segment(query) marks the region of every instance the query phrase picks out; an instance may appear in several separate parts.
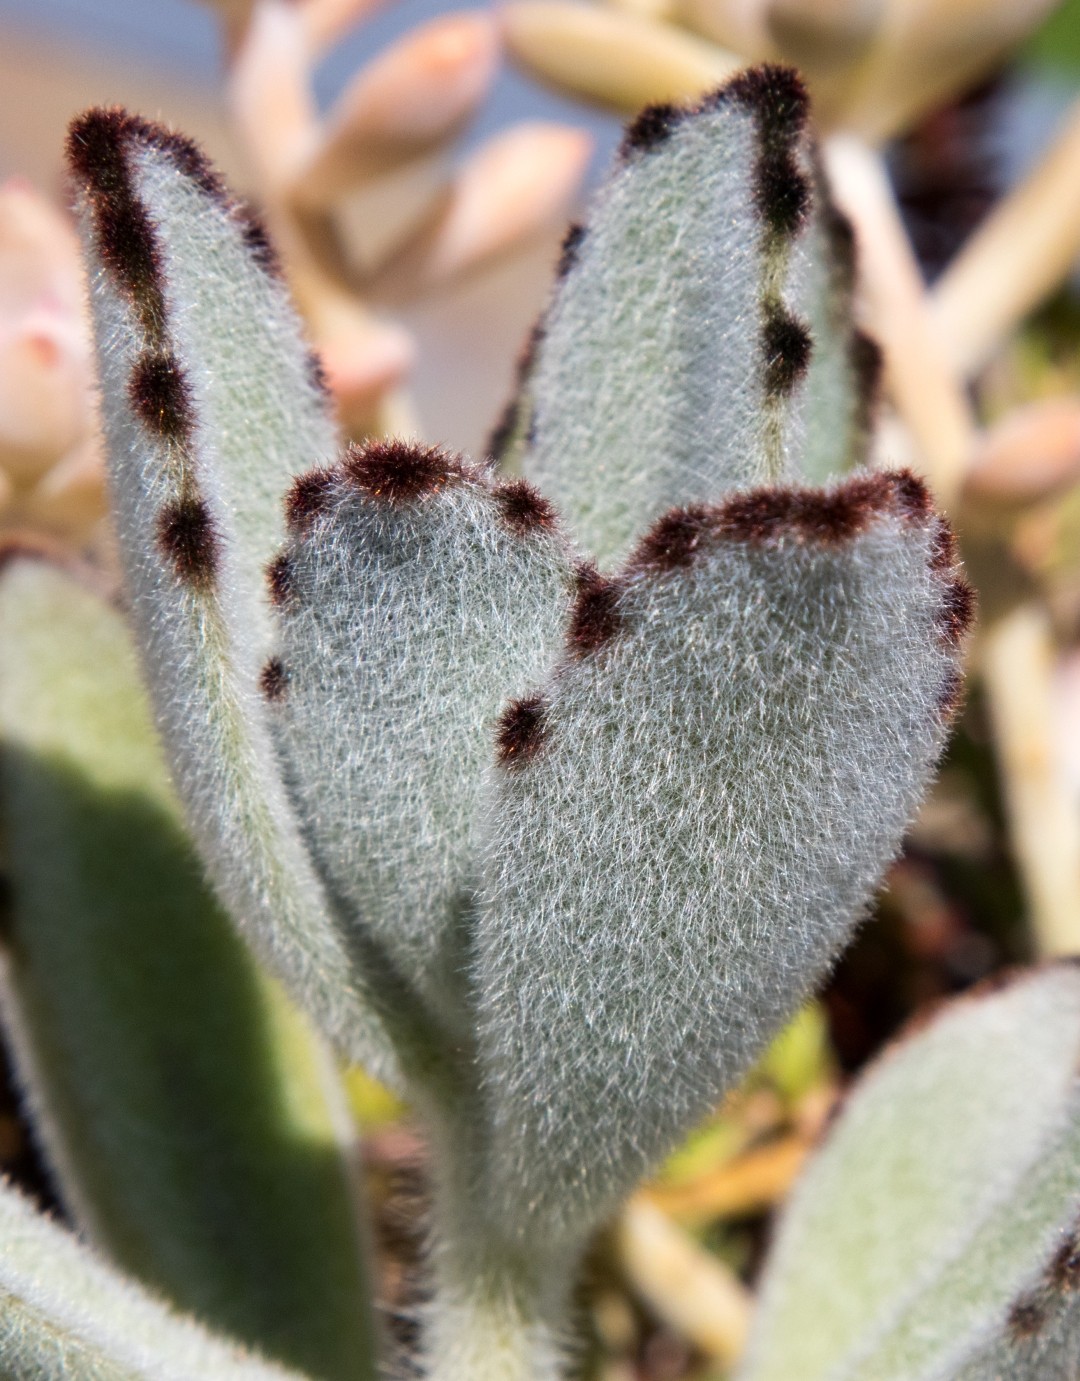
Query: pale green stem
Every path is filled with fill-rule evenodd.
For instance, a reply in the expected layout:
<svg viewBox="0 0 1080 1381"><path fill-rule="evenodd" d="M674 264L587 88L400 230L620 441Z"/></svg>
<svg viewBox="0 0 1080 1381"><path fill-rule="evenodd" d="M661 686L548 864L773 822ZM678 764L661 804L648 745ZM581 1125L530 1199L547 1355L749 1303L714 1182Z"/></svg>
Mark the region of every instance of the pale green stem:
<svg viewBox="0 0 1080 1381"><path fill-rule="evenodd" d="M535 1241L506 1241L485 1213L483 1174L477 1174L476 1133L479 1121L469 1099L461 1099L451 1114L428 1116L433 1133L433 1204L432 1293L424 1333L424 1374L428 1381L563 1381L573 1357L575 1336L572 1317L572 1296L583 1247L579 1244L542 1250Z"/></svg>

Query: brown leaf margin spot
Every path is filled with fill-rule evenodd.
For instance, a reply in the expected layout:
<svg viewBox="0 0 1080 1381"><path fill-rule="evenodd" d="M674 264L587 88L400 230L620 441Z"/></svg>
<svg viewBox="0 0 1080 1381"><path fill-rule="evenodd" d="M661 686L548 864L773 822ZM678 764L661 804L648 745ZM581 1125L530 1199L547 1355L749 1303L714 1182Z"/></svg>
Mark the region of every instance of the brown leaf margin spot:
<svg viewBox="0 0 1080 1381"><path fill-rule="evenodd" d="M206 589L213 584L217 569L219 541L208 507L197 494L189 494L164 505L158 514L157 533L158 545L180 582L198 589Z"/></svg>
<svg viewBox="0 0 1080 1381"><path fill-rule="evenodd" d="M525 698L511 701L499 718L496 735L497 757L501 766L517 769L532 761L544 746L547 736L546 716L547 706L544 697L539 693Z"/></svg>
<svg viewBox="0 0 1080 1381"><path fill-rule="evenodd" d="M438 446L429 446L402 440L381 440L362 445L350 445L339 464L346 481L370 498L392 505L411 503L453 485L481 478L482 472L468 465L461 457Z"/></svg>
<svg viewBox="0 0 1080 1381"><path fill-rule="evenodd" d="M573 658L578 659L595 652L617 635L623 625L618 605L624 584L618 577L606 577L591 563L585 563L578 567L576 578L576 591L571 610L566 642L568 651Z"/></svg>

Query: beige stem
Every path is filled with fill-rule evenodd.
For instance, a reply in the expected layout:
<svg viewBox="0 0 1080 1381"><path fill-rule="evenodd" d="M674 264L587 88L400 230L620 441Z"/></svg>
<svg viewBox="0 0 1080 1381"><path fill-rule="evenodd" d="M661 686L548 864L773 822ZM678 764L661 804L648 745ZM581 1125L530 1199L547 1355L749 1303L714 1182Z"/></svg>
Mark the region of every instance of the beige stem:
<svg viewBox="0 0 1080 1381"><path fill-rule="evenodd" d="M930 298L932 317L939 340L949 362L959 376L970 377L977 373L1012 330L1062 282L1080 253L1080 103L1076 101L1049 150L1027 178L995 210L970 239L941 278Z"/></svg>
<svg viewBox="0 0 1080 1381"><path fill-rule="evenodd" d="M1069 792L1061 771L1054 727L1056 715L1053 690L1055 652L1048 617L1038 605L1026 603L984 632L981 651L982 676L987 692L1005 794L1012 843L1025 888L1036 943L1041 955L1054 956L1080 954L1080 810Z"/></svg>
<svg viewBox="0 0 1080 1381"><path fill-rule="evenodd" d="M948 362L928 309L925 288L880 158L868 146L850 136L835 136L824 147L825 162L839 203L854 224L858 238L861 283L867 324L885 352L886 388L917 443L927 475L946 508L953 501L974 448L975 423L968 400Z"/></svg>
<svg viewBox="0 0 1080 1381"><path fill-rule="evenodd" d="M745 1348L751 1313L750 1294L727 1265L703 1248L641 1194L630 1201L616 1226L615 1243L621 1266L636 1291L666 1321L704 1353L726 1366L735 1365Z"/></svg>

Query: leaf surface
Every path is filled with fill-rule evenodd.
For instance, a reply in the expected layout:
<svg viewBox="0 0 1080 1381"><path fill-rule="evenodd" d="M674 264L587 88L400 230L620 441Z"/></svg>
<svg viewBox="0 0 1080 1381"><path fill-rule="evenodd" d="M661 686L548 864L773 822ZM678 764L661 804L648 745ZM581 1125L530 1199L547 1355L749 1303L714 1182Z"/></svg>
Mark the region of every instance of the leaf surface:
<svg viewBox="0 0 1080 1381"><path fill-rule="evenodd" d="M500 1213L531 1241L587 1230L718 1101L818 980L859 921L932 773L957 688L956 649L970 612L970 594L953 570L951 537L914 476L858 476L831 490L770 489L732 496L723 505L676 510L655 524L619 575L583 579L563 662L545 684L504 713L501 742L513 744L494 782L483 864L474 972L481 1005L480 1059L496 1133L484 1183Z"/></svg>
<svg viewBox="0 0 1080 1381"><path fill-rule="evenodd" d="M263 977L204 881L163 767L127 631L120 616L94 593L45 562L14 558L0 574L0 804L12 898L4 1019L17 1056L17 1068L65 1204L83 1230L125 1269L216 1326L324 1378L373 1376L373 1330L349 1118L330 1058L275 984Z"/></svg>
<svg viewBox="0 0 1080 1381"><path fill-rule="evenodd" d="M743 1381L938 1381L989 1381L993 1379L1063 1381L1076 1376L1080 1274L1080 1093L1075 1076L1080 1030L1080 971L1060 964L1017 979L1002 990L959 1000L883 1056L863 1078L794 1193L769 1262Z"/></svg>

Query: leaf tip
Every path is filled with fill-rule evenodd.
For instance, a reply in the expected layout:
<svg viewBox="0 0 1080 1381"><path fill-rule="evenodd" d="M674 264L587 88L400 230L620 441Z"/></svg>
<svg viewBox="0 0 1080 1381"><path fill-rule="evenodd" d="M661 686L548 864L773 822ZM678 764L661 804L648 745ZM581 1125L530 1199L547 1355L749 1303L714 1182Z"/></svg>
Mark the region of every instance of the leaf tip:
<svg viewBox="0 0 1080 1381"><path fill-rule="evenodd" d="M718 106L733 100L752 113L757 127L758 146L754 172L754 198L758 211L769 230L778 237L796 236L805 224L813 201L810 180L799 168L796 158L798 144L806 129L809 115L809 96L804 83L795 68L774 64L765 64L744 70L706 101L706 106Z"/></svg>
<svg viewBox="0 0 1080 1381"><path fill-rule="evenodd" d="M343 470L349 481L370 498L392 505L409 503L439 491L448 485L469 478L469 472L460 458L439 447L394 439L349 446L343 461Z"/></svg>

